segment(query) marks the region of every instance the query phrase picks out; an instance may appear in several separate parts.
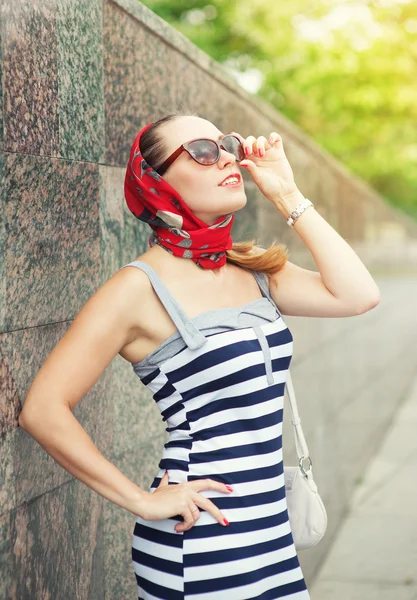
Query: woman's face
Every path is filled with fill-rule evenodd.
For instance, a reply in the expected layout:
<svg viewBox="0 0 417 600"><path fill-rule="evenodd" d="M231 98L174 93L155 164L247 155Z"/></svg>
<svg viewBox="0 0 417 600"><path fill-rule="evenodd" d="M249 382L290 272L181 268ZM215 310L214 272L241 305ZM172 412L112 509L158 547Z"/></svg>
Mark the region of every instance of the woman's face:
<svg viewBox="0 0 417 600"><path fill-rule="evenodd" d="M180 195L195 215L204 222L211 225L221 216L238 210L245 206L247 200L240 168L234 155L221 148L220 160L215 164L206 166L198 163L185 151L171 164L162 176ZM207 138L217 140L224 134L209 121L195 116L188 116L178 118L164 125L160 130L165 142L166 152L164 160L182 144L196 138ZM240 186L235 187L220 185L226 177L233 174L237 174L241 181Z"/></svg>

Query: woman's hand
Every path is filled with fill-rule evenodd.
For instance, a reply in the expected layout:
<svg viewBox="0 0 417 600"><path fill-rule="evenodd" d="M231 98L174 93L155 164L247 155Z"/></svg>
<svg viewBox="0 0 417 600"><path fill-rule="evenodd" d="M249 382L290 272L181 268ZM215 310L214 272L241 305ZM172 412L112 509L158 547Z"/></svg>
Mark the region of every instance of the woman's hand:
<svg viewBox="0 0 417 600"><path fill-rule="evenodd" d="M199 506L208 512L223 526L227 526L230 523L224 521L225 517L217 506L206 497L198 493L203 490L210 489L229 494L233 490L224 484L211 479L206 479L196 480L189 482L183 482L173 485L168 485L168 478L166 471L157 488L151 493L147 493L140 509L140 516L146 520L160 520L179 515L183 515L184 521L175 525L175 531L182 532L190 529L200 516Z"/></svg>
<svg viewBox="0 0 417 600"><path fill-rule="evenodd" d="M239 165L247 168L256 184L265 197L274 203L279 202L280 199L298 189L294 181L294 177L293 172L284 151L282 138L278 133L272 132L267 140L264 136L255 137L251 136L244 138L238 134L232 132L240 138L245 149L248 148L249 154L245 151L247 157L240 162Z"/></svg>

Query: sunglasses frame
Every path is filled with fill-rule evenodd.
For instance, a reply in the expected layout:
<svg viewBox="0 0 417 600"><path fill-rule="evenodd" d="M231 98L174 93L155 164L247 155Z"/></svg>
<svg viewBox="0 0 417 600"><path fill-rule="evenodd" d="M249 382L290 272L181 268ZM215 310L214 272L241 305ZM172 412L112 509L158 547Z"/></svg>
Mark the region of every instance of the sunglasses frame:
<svg viewBox="0 0 417 600"><path fill-rule="evenodd" d="M167 169L180 155L184 151L188 152L192 159L204 166L211 166L220 160L221 148L228 151L221 142L228 137L233 137L239 141L238 149L241 148L242 158L237 160L242 160L245 156L242 138L236 134L229 133L218 140L214 140L209 138L196 138L184 143L165 160L158 169L154 170L162 176ZM188 148L191 143L196 141L209 141L215 143L217 147L217 156L213 163L201 163L193 156Z"/></svg>

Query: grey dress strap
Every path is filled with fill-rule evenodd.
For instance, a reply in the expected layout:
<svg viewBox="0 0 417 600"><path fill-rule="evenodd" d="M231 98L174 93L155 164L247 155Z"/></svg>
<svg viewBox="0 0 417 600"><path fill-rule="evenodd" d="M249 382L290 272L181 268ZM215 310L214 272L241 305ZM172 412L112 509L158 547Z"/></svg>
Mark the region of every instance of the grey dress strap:
<svg viewBox="0 0 417 600"><path fill-rule="evenodd" d="M203 334L195 325L169 291L152 267L143 261L132 261L123 267L130 266L134 266L139 268L146 272L149 278L154 290L172 319L185 342L190 349L197 349L207 342L207 338Z"/></svg>
<svg viewBox="0 0 417 600"><path fill-rule="evenodd" d="M280 311L276 303L271 294L269 286L269 279L265 272L252 270L252 272L264 296L268 298L271 303L275 308L278 314L281 316Z"/></svg>
<svg viewBox="0 0 417 600"><path fill-rule="evenodd" d="M271 295L269 287L269 280L267 275L261 271L258 271L252 270L252 272L264 296L265 296L271 301L274 306L276 304L275 303Z"/></svg>

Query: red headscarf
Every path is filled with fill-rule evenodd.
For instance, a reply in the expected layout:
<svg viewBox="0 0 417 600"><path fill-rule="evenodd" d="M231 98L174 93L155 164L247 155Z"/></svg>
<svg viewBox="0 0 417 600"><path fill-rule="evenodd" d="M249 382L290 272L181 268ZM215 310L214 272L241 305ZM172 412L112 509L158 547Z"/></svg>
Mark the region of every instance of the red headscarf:
<svg viewBox="0 0 417 600"><path fill-rule="evenodd" d="M153 123L148 123L138 134L132 146L126 172L124 186L125 199L130 210L135 217L149 224L153 231L148 240L150 248L156 243L175 256L192 259L200 267L210 269L218 268L224 265L226 261L226 250L232 248L231 230L234 219L234 213L230 213L220 217L211 225L206 224L195 215L177 192L149 165L141 155L139 143L141 136Z"/></svg>

